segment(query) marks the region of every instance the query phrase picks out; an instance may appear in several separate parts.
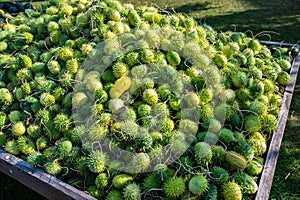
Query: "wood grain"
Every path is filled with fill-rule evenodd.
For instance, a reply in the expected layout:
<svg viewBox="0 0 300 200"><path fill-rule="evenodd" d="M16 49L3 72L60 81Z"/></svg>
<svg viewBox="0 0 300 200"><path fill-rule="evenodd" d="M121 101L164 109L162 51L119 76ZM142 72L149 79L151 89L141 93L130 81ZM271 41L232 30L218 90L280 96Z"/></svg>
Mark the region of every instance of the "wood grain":
<svg viewBox="0 0 300 200"><path fill-rule="evenodd" d="M96 199L85 193L75 188L52 176L41 170L37 169L33 167L28 163L10 154L5 152L4 150L0 149L0 171L23 184L28 187L47 198L53 200L96 200Z"/></svg>

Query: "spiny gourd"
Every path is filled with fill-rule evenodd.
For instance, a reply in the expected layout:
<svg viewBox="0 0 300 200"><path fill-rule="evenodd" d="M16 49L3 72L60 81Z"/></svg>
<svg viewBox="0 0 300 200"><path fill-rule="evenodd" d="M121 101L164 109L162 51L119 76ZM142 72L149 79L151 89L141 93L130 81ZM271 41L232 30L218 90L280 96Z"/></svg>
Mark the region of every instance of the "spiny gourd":
<svg viewBox="0 0 300 200"><path fill-rule="evenodd" d="M236 152L232 151L227 151L229 152L226 152L225 158L226 162L228 162L229 163L231 168L239 170L241 169L241 170L245 169L247 165L247 161L245 157L242 155Z"/></svg>
<svg viewBox="0 0 300 200"><path fill-rule="evenodd" d="M226 183L229 179L229 175L228 171L221 167L218 167L216 166L212 168L211 172L212 178L213 176L214 182L215 180L217 184L222 184Z"/></svg>
<svg viewBox="0 0 300 200"><path fill-rule="evenodd" d="M207 190L208 186L208 180L202 175L195 175L197 176L193 176L190 180L188 184L189 191L194 194L195 194L199 195L203 193Z"/></svg>
<svg viewBox="0 0 300 200"><path fill-rule="evenodd" d="M248 194L253 194L257 192L258 188L258 186L252 177L247 174L243 172L234 176L234 180L239 184L243 193Z"/></svg>
<svg viewBox="0 0 300 200"><path fill-rule="evenodd" d="M200 165L205 165L206 163L210 163L212 158L212 152L211 148L209 144L205 142L199 142L195 145L194 150L196 162Z"/></svg>
<svg viewBox="0 0 300 200"><path fill-rule="evenodd" d="M222 195L225 200L242 200L242 192L240 186L236 183L231 181L226 183L222 186Z"/></svg>
<svg viewBox="0 0 300 200"><path fill-rule="evenodd" d="M257 156L263 155L266 151L265 133L270 134L278 126L278 116L282 102L282 88L290 82L291 58L287 48L280 48L274 53L255 39L247 37L245 33L233 32L216 33L209 25L200 25L192 18L179 13L166 15L154 7L142 6L136 7L116 1L101 1L93 3L85 0L78 1L51 1L43 4L42 9L32 9L20 14L18 19L8 18L0 34L0 67L4 69L0 73L0 102L2 110L0 117L0 145L8 152L26 158L28 162L56 176L63 174L62 179L66 180L75 173L71 169L77 170L78 180L86 176L85 189L91 195L100 199L139 199L154 195L160 198L196 199L199 192L206 198L240 199L241 191L245 193L244 186L240 180L236 180L237 185L232 182L219 184L215 179L224 169L232 179L236 171L258 177L263 167ZM98 150L90 152L98 143L110 140L109 145L100 147L116 149L120 148L138 155L121 157L135 171L129 175L124 172L123 162L115 159L110 160L110 154ZM205 178L197 170L199 166L205 168L210 167ZM195 185L199 178L206 183L199 188ZM157 171L149 173L135 173L150 170L153 166ZM209 184L208 191L200 191ZM201 146L208 146L203 152ZM80 182L78 188L84 188ZM200 154L207 154L203 159ZM123 177L124 181L116 182ZM158 165L152 166L152 161ZM107 187L112 183L113 187Z"/></svg>
<svg viewBox="0 0 300 200"><path fill-rule="evenodd" d="M96 150L91 152L87 160L87 165L89 169L93 172L98 173L100 173L104 171L106 167L105 165L107 158L106 154L98 150Z"/></svg>
<svg viewBox="0 0 300 200"><path fill-rule="evenodd" d="M173 177L175 178L171 178L166 181L163 186L163 190L167 197L169 197L173 198L178 197L183 194L186 188L185 183L182 178L178 177Z"/></svg>

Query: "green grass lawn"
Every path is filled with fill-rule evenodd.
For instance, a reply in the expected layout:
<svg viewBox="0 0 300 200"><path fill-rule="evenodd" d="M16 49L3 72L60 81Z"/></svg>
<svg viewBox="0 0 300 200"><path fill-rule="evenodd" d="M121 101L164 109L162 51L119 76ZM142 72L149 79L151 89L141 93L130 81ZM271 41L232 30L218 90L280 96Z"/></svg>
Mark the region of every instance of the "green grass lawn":
<svg viewBox="0 0 300 200"><path fill-rule="evenodd" d="M215 30L222 31L233 30L247 32L249 36L257 37L259 39L276 41L281 42L298 43L300 39L300 4L299 0L270 0L266 1L260 0L202 0L138 0L124 1L125 2L130 2L136 5L143 4L149 5L154 4L170 12L184 12L195 17L199 23L206 23L212 26ZM277 165L270 199L275 200L279 200L284 199L289 200L300 199L300 80L298 80L291 107L286 129L281 147L279 158ZM20 199L20 196L15 194L22 192L22 199L44 199L30 190L29 190L6 176L0 174L0 200L7 200Z"/></svg>

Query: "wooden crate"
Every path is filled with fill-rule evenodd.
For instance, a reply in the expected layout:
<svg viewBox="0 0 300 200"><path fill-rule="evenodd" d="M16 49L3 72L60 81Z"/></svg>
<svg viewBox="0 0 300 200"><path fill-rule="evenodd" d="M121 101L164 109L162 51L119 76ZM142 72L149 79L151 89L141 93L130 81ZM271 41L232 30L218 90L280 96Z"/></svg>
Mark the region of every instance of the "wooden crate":
<svg viewBox="0 0 300 200"><path fill-rule="evenodd" d="M78 200L96 200L95 198L71 186L39 169L33 167L25 161L5 152L5 151L0 148L0 171L30 188L49 199L56 200L67 200L71 199ZM270 143L264 165L263 171L259 181L259 188L254 200L265 200L269 199L269 196L275 171L280 148L288 116L290 106L295 86L300 63L300 54L294 58L290 72L291 76L291 80L290 84L286 86L283 98L283 102L280 113L278 127L274 132ZM274 45L287 47L296 46L292 44L274 42L262 41L263 44L270 45ZM300 46L296 47L300 48Z"/></svg>
<svg viewBox="0 0 300 200"><path fill-rule="evenodd" d="M265 200L269 199L269 197L272 185L274 175L275 171L280 148L285 128L293 95L295 84L296 86L297 75L299 70L300 60L300 54L294 58L290 72L291 78L291 82L286 86L283 98L283 102L281 108L278 121L278 125L277 129L273 132L272 138L268 147L267 155L265 160L263 172L262 172L259 183L259 187L256 195L255 200ZM289 47L296 46L299 50L300 46L298 45L291 44L285 43L272 42L266 41L260 41L264 44L269 45L274 45L284 47Z"/></svg>

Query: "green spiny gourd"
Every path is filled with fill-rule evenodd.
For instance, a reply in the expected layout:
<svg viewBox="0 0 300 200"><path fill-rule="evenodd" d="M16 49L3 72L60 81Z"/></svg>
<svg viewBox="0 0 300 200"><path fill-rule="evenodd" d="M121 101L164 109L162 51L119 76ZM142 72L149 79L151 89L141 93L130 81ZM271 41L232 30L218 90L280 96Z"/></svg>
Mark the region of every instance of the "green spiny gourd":
<svg viewBox="0 0 300 200"><path fill-rule="evenodd" d="M115 176L114 177L112 181L114 187L118 189L120 189L127 185L129 182L133 181L133 177L127 174L119 174Z"/></svg>
<svg viewBox="0 0 300 200"><path fill-rule="evenodd" d="M49 140L45 137L42 136L42 137L37 138L36 142L36 146L38 150L42 150L46 148L48 146L49 142Z"/></svg>
<svg viewBox="0 0 300 200"><path fill-rule="evenodd" d="M228 151L227 153L226 151L225 159L228 164L229 162L230 168L231 168L239 170L241 169L241 170L245 169L247 165L247 161L245 157L242 155L236 152L232 151Z"/></svg>
<svg viewBox="0 0 300 200"><path fill-rule="evenodd" d="M212 168L211 173L212 173L211 175L214 179L212 180L216 181L217 184L221 185L225 183L229 180L229 175L228 171L221 167L216 166Z"/></svg>
<svg viewBox="0 0 300 200"><path fill-rule="evenodd" d="M74 54L73 50L69 47L62 47L59 51L59 58L64 61L67 61L73 58Z"/></svg>
<svg viewBox="0 0 300 200"><path fill-rule="evenodd" d="M59 30L59 24L57 22L53 21L49 22L49 24L47 26L47 28L50 33L55 31Z"/></svg>
<svg viewBox="0 0 300 200"><path fill-rule="evenodd" d="M187 104L185 106L192 108L192 107L196 107L198 106L200 102L199 97L195 92L191 92L187 94L184 98L183 103Z"/></svg>
<svg viewBox="0 0 300 200"><path fill-rule="evenodd" d="M8 122L8 118L6 114L5 113L0 111L0 126L1 128Z"/></svg>
<svg viewBox="0 0 300 200"><path fill-rule="evenodd" d="M6 50L8 46L6 42L2 41L0 43L0 52L2 52Z"/></svg>
<svg viewBox="0 0 300 200"><path fill-rule="evenodd" d="M42 164L42 163L44 159L43 154L39 153L41 152L34 151L34 152L30 154L27 158L27 162L35 167L41 164Z"/></svg>
<svg viewBox="0 0 300 200"><path fill-rule="evenodd" d="M128 67L125 63L119 62L115 63L112 67L113 73L115 78L119 78L126 75L128 72Z"/></svg>
<svg viewBox="0 0 300 200"><path fill-rule="evenodd" d="M249 162L245 170L248 174L253 176L257 176L261 173L263 169L263 165L258 161L254 160L253 160L249 161Z"/></svg>
<svg viewBox="0 0 300 200"><path fill-rule="evenodd" d="M145 49L141 50L140 58L143 63L150 63L152 62L154 58L154 54L152 50L148 49Z"/></svg>
<svg viewBox="0 0 300 200"><path fill-rule="evenodd" d="M221 68L226 66L227 62L227 57L225 55L221 54L216 54L213 59L214 63L219 67Z"/></svg>
<svg viewBox="0 0 300 200"><path fill-rule="evenodd" d="M97 187L98 188L105 188L108 184L108 180L109 178L106 173L101 173L99 174L98 174L95 180L95 184Z"/></svg>
<svg viewBox="0 0 300 200"><path fill-rule="evenodd" d="M182 119L184 120L180 120L179 125L179 130L185 133L194 135L195 134L197 133L198 129L198 123L194 121L186 119Z"/></svg>
<svg viewBox="0 0 300 200"><path fill-rule="evenodd" d="M16 136L21 136L25 134L26 132L26 128L24 122L18 121L19 122L15 122L12 126L12 130L11 128L12 132L12 134Z"/></svg>
<svg viewBox="0 0 300 200"><path fill-rule="evenodd" d="M255 132L260 130L261 128L261 122L258 116L254 115L250 115L245 118L244 126L244 130L248 132Z"/></svg>
<svg viewBox="0 0 300 200"><path fill-rule="evenodd" d="M12 122L16 122L21 120L21 112L16 110L13 111L12 110L8 116L10 121Z"/></svg>
<svg viewBox="0 0 300 200"><path fill-rule="evenodd" d="M158 95L154 89L147 89L143 92L142 96L143 100L150 105L152 105L158 103Z"/></svg>
<svg viewBox="0 0 300 200"><path fill-rule="evenodd" d="M280 59L278 63L283 70L287 71L292 67L290 62L289 61L285 59L281 59L281 61Z"/></svg>
<svg viewBox="0 0 300 200"><path fill-rule="evenodd" d="M129 108L127 108L121 113L120 118L123 120L131 120L135 121L137 117L136 118L136 114L134 110L135 109Z"/></svg>
<svg viewBox="0 0 300 200"><path fill-rule="evenodd" d="M220 140L226 144L227 145L231 143L232 143L236 142L236 140L234 136L234 134L231 130L224 128L222 129L221 130L219 134Z"/></svg>
<svg viewBox="0 0 300 200"><path fill-rule="evenodd" d="M209 120L210 121L205 122L205 127L207 127L209 132L217 133L218 132L221 130L222 126L221 122L218 120L213 118Z"/></svg>
<svg viewBox="0 0 300 200"><path fill-rule="evenodd" d="M71 16L73 12L73 7L67 3L68 4L64 3L59 7L59 13L58 11L59 16Z"/></svg>
<svg viewBox="0 0 300 200"><path fill-rule="evenodd" d="M113 190L109 192L105 199L106 200L122 200L122 193L120 191L116 190Z"/></svg>
<svg viewBox="0 0 300 200"><path fill-rule="evenodd" d="M158 129L158 131L163 132L161 133L171 132L174 128L175 127L174 122L172 119L168 118L164 118L156 121L156 126Z"/></svg>
<svg viewBox="0 0 300 200"><path fill-rule="evenodd" d="M258 156L262 155L266 152L267 148L267 145L266 140L263 135L259 132L254 132L249 136L248 140L252 145L252 147L255 153L255 155L259 155Z"/></svg>
<svg viewBox="0 0 300 200"><path fill-rule="evenodd" d="M254 179L249 175L243 172L240 173L234 176L234 180L235 180L237 184L239 184L243 193L248 194L255 194L257 192L258 188L258 186Z"/></svg>
<svg viewBox="0 0 300 200"><path fill-rule="evenodd" d="M4 132L0 131L0 146L3 146L7 141L7 136Z"/></svg>
<svg viewBox="0 0 300 200"><path fill-rule="evenodd" d="M55 127L58 131L62 131L63 132L68 130L71 124L71 122L69 118L66 114L61 113L56 115L53 121Z"/></svg>
<svg viewBox="0 0 300 200"><path fill-rule="evenodd" d="M259 115L266 114L268 110L268 107L264 102L256 100L254 101L252 101L250 105L250 110L254 112Z"/></svg>
<svg viewBox="0 0 300 200"><path fill-rule="evenodd" d="M98 198L100 198L104 196L104 191L103 189L99 189L94 185L90 185L87 189L87 191L92 197L100 199Z"/></svg>
<svg viewBox="0 0 300 200"><path fill-rule="evenodd" d="M169 179L164 183L163 188L163 190L166 196L172 198L180 197L184 192L186 188L184 180L180 177L174 177Z"/></svg>
<svg viewBox="0 0 300 200"><path fill-rule="evenodd" d="M144 65L140 65L134 66L131 70L131 75L134 77L141 77L146 76L148 72L148 68L147 65L146 65L142 64Z"/></svg>
<svg viewBox="0 0 300 200"><path fill-rule="evenodd" d="M123 133L125 138L128 139L135 139L137 137L139 125L135 122L131 120L125 120L127 121L122 121L120 124L120 128L122 133Z"/></svg>
<svg viewBox="0 0 300 200"><path fill-rule="evenodd" d="M130 68L131 68L137 64L138 64L139 60L139 53L137 52L131 51L133 52L130 52L126 54L124 60L125 58L125 62L129 67Z"/></svg>
<svg viewBox="0 0 300 200"><path fill-rule="evenodd" d="M153 89L155 84L153 79L149 77L145 77L141 79L140 88L142 91L148 89Z"/></svg>
<svg viewBox="0 0 300 200"><path fill-rule="evenodd" d="M77 92L73 94L72 103L73 107L76 108L80 107L85 106L88 101L88 96L83 92Z"/></svg>
<svg viewBox="0 0 300 200"><path fill-rule="evenodd" d="M151 135L146 128L140 128L137 135L136 141L136 145L137 149L141 152L147 152L150 148L151 150L151 148L153 144L153 140Z"/></svg>
<svg viewBox="0 0 300 200"><path fill-rule="evenodd" d="M24 67L25 68L30 69L32 66L32 61L30 57L26 55L20 55L19 58L20 65Z"/></svg>
<svg viewBox="0 0 300 200"><path fill-rule="evenodd" d="M196 162L200 165L205 165L206 163L210 163L212 158L212 150L209 144L205 142L199 142L195 145L194 150L194 151Z"/></svg>
<svg viewBox="0 0 300 200"><path fill-rule="evenodd" d="M31 139L26 136L19 136L17 140L17 144L19 149L20 149L20 151L26 155L29 155L33 153L34 151L35 153L35 144Z"/></svg>
<svg viewBox="0 0 300 200"><path fill-rule="evenodd" d="M144 171L149 167L151 163L150 156L146 153L137 153L133 155L129 165L128 171L129 171L133 173L140 173Z"/></svg>
<svg viewBox="0 0 300 200"><path fill-rule="evenodd" d="M61 173L62 171L62 167L58 160L54 160L54 161L46 163L45 170L46 168L46 172L52 175L57 175Z"/></svg>
<svg viewBox="0 0 300 200"><path fill-rule="evenodd" d="M129 77L123 76L117 80L116 81L114 85L112 87L109 92L111 98L118 98L126 91L130 88L131 83L131 79Z"/></svg>
<svg viewBox="0 0 300 200"><path fill-rule="evenodd" d="M125 187L123 191L123 195L125 200L139 200L141 197L141 189L139 185L135 183L131 183L129 184Z"/></svg>
<svg viewBox="0 0 300 200"><path fill-rule="evenodd" d="M213 107L212 105L208 103L209 104L202 105L204 106L199 106L199 119L203 122L207 122L211 120L213 116Z"/></svg>
<svg viewBox="0 0 300 200"><path fill-rule="evenodd" d="M202 175L195 175L197 176L193 176L190 180L188 184L189 191L194 194L200 195L201 194L205 192L206 190L207 192L208 186L208 180Z"/></svg>
<svg viewBox="0 0 300 200"><path fill-rule="evenodd" d="M99 90L103 88L103 86L101 82L99 82L101 81L94 78L87 78L85 79L86 85L86 89L91 92L96 92L94 91Z"/></svg>
<svg viewBox="0 0 300 200"><path fill-rule="evenodd" d="M6 105L11 105L13 100L13 97L9 90L6 88L0 88L0 96L1 98L0 103Z"/></svg>
<svg viewBox="0 0 300 200"><path fill-rule="evenodd" d="M175 67L179 65L181 61L180 55L176 52L175 51L171 51L169 52L168 52L166 56L167 60L170 65Z"/></svg>
<svg viewBox="0 0 300 200"><path fill-rule="evenodd" d="M213 184L209 184L207 191L205 192L203 196L204 200L217 200L218 198L218 190L217 186Z"/></svg>
<svg viewBox="0 0 300 200"><path fill-rule="evenodd" d="M255 157L254 156L255 153L251 143L247 141L242 141L237 145L236 150L237 152L244 156L247 160L251 160Z"/></svg>
<svg viewBox="0 0 300 200"><path fill-rule="evenodd" d="M17 77L20 81L25 82L23 81L28 81L32 79L32 73L30 69L26 68L21 68L23 69L19 69L16 74Z"/></svg>
<svg viewBox="0 0 300 200"><path fill-rule="evenodd" d="M98 150L95 150L90 153L87 159L87 165L90 170L91 171L96 173L100 173L104 171L106 167L106 162L107 158L106 154Z"/></svg>
<svg viewBox="0 0 300 200"><path fill-rule="evenodd" d="M151 115L151 113L152 107L150 105L146 104L141 104L138 108L138 113L139 117L143 117Z"/></svg>
<svg viewBox="0 0 300 200"><path fill-rule="evenodd" d="M226 152L225 150L222 146L216 145L212 147L212 161L215 163L222 163L222 162L225 158Z"/></svg>
<svg viewBox="0 0 300 200"><path fill-rule="evenodd" d="M211 145L213 145L217 143L219 138L218 137L216 134L209 132L198 132L196 138L197 136L197 141L200 142L205 142Z"/></svg>
<svg viewBox="0 0 300 200"><path fill-rule="evenodd" d="M236 183L232 181L225 183L222 187L222 195L225 200L242 200L242 192L240 186Z"/></svg>
<svg viewBox="0 0 300 200"><path fill-rule="evenodd" d="M32 93L31 85L28 83L23 83L21 86L21 88L25 95L28 95Z"/></svg>
<svg viewBox="0 0 300 200"><path fill-rule="evenodd" d="M87 133L89 139L94 142L98 142L101 141L106 137L107 129L105 126L100 123L95 125L94 125L89 129L88 134Z"/></svg>
<svg viewBox="0 0 300 200"><path fill-rule="evenodd" d="M45 106L49 106L55 103L55 97L52 95L48 93L42 93L40 97L40 103Z"/></svg>
<svg viewBox="0 0 300 200"><path fill-rule="evenodd" d="M276 78L277 83L283 86L285 86L289 84L291 80L291 78L289 74L287 72L283 71L282 72L278 72L277 75L277 80Z"/></svg>
<svg viewBox="0 0 300 200"><path fill-rule="evenodd" d="M160 100L161 99L163 101L165 101L170 98L171 94L170 87L169 88L168 84L162 84L164 85L159 86L157 90L157 92Z"/></svg>
<svg viewBox="0 0 300 200"><path fill-rule="evenodd" d="M232 75L232 81L235 87L240 88L245 87L247 85L248 81L248 77L246 73L241 71L238 71L238 72Z"/></svg>
<svg viewBox="0 0 300 200"><path fill-rule="evenodd" d="M154 173L150 173L150 174L146 176L146 177L143 181L142 188L146 190L150 190L154 188L160 188L162 184L162 182L159 176L158 175Z"/></svg>
<svg viewBox="0 0 300 200"><path fill-rule="evenodd" d="M4 149L5 151L14 155L19 155L20 153L20 149L19 151L18 145L16 140L10 140L5 144Z"/></svg>
<svg viewBox="0 0 300 200"><path fill-rule="evenodd" d="M62 158L67 156L71 152L72 148L73 145L72 145L71 141L67 140L60 142L57 146L58 153L59 153Z"/></svg>
<svg viewBox="0 0 300 200"><path fill-rule="evenodd" d="M69 60L66 62L66 68L70 73L74 74L78 72L79 67L78 60L75 58L73 58Z"/></svg>

